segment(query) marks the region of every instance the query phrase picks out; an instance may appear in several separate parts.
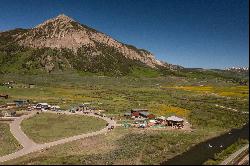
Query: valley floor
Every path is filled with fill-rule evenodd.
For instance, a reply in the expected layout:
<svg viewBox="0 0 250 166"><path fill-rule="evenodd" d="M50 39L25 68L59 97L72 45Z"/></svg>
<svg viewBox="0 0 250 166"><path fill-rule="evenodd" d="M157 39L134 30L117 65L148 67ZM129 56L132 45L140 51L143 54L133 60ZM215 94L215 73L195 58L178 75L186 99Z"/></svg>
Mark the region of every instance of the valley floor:
<svg viewBox="0 0 250 166"><path fill-rule="evenodd" d="M204 80L176 77L143 78L125 77L118 78L94 76L81 76L75 73L65 74L38 75L26 75L22 76L13 74L1 75L0 82L14 81L13 88L9 88L5 86L0 86L0 92L11 96L7 99L1 99L0 104L5 104L11 102L16 99L28 99L32 102L46 102L61 106L63 110L69 109L80 103L91 102L93 106L98 109L105 110L105 114L109 117L114 117L120 124L127 120L123 116L123 114L133 108L147 108L151 112L158 116L169 116L174 115L185 118L191 124L193 132L174 130L169 131L165 130L146 130L142 129L118 127L113 131L109 133L79 140L69 143L53 147L47 150L43 150L5 163L3 164L158 164L186 151L191 147L209 138L217 136L233 128L239 128L249 121L249 116L244 112L249 112L248 86L241 86L216 79ZM29 84L33 84L36 86L30 89ZM227 110L227 108L231 108L238 111ZM215 105L224 106L219 107Z"/></svg>

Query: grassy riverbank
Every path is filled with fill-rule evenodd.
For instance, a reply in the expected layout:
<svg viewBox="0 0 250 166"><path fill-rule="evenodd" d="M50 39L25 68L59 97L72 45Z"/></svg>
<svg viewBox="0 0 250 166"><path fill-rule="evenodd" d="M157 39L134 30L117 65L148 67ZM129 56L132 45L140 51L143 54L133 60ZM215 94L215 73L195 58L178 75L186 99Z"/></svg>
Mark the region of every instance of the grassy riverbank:
<svg viewBox="0 0 250 166"><path fill-rule="evenodd" d="M244 146L244 145L249 144L249 141L248 140L240 139L238 141L231 145L221 152L216 154L215 154L213 159L210 159L203 164L205 165L218 165L224 160L232 154Z"/></svg>

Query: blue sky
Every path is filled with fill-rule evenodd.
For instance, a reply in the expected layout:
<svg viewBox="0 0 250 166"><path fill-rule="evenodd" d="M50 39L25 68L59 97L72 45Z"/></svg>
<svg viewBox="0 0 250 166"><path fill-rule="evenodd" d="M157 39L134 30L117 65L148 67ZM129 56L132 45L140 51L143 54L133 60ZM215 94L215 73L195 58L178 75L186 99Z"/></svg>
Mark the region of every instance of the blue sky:
<svg viewBox="0 0 250 166"><path fill-rule="evenodd" d="M221 68L233 66L249 66L249 24L248 20L249 10L249 0L0 0L0 31L10 30L16 28L30 28L48 19L63 13L80 22L107 34L122 42L134 45L139 48L143 48L152 52L158 59L188 67L217 68Z"/></svg>

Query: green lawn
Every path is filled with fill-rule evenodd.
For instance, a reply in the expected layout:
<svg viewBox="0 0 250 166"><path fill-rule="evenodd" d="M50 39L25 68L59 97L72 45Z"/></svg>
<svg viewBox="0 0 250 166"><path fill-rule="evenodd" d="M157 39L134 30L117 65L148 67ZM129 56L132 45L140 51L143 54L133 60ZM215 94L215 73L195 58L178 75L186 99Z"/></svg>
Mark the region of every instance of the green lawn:
<svg viewBox="0 0 250 166"><path fill-rule="evenodd" d="M76 135L90 132L97 131L105 127L106 122L104 120L93 117L90 117L78 115L69 115L46 113L42 113L35 115L35 116L23 121L21 124L22 130L32 139L36 142L39 143L49 142L68 137Z"/></svg>
<svg viewBox="0 0 250 166"><path fill-rule="evenodd" d="M17 150L22 148L22 147L14 137L11 133L10 130L9 125L6 123L0 123L0 156L6 155L11 153Z"/></svg>

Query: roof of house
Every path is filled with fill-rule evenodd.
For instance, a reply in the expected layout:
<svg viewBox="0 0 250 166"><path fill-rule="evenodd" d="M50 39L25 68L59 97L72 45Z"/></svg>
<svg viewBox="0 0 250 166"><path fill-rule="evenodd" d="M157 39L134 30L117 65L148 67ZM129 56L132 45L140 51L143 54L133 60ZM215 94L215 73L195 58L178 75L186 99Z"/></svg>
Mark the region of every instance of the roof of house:
<svg viewBox="0 0 250 166"><path fill-rule="evenodd" d="M148 111L148 109L131 109L131 111L137 112Z"/></svg>
<svg viewBox="0 0 250 166"><path fill-rule="evenodd" d="M19 99L21 100L14 100L14 102L28 102L28 100L22 99L24 100Z"/></svg>
<svg viewBox="0 0 250 166"><path fill-rule="evenodd" d="M44 105L50 105L47 103L39 103L37 104Z"/></svg>
<svg viewBox="0 0 250 166"><path fill-rule="evenodd" d="M126 112L126 113L123 114L129 116L132 114L130 112Z"/></svg>
<svg viewBox="0 0 250 166"><path fill-rule="evenodd" d="M56 106L50 106L53 108L60 109L60 106L54 105Z"/></svg>
<svg viewBox="0 0 250 166"><path fill-rule="evenodd" d="M172 121L178 121L176 122L185 121L183 119L175 116L171 116L167 118L167 120Z"/></svg>
<svg viewBox="0 0 250 166"><path fill-rule="evenodd" d="M159 119L163 120L167 119L163 116L158 117L155 119Z"/></svg>
<svg viewBox="0 0 250 166"><path fill-rule="evenodd" d="M148 116L149 114L150 113L146 112L142 111L144 112L139 112L139 114L144 116Z"/></svg>
<svg viewBox="0 0 250 166"><path fill-rule="evenodd" d="M139 116L139 112L133 112L132 115L135 116Z"/></svg>

